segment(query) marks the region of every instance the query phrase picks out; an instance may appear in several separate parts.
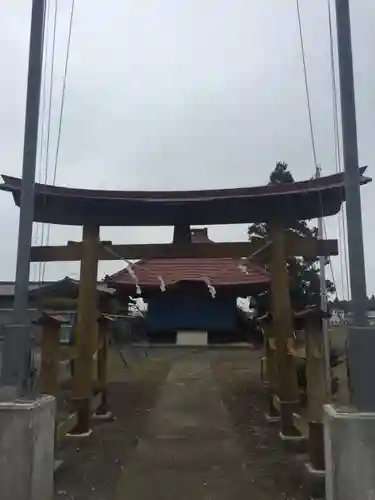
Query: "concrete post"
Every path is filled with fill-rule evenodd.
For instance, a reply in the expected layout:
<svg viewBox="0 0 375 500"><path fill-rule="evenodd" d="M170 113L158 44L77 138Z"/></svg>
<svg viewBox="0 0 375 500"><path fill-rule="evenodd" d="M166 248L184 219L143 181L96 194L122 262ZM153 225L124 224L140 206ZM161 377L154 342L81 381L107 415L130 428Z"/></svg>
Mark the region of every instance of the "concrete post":
<svg viewBox="0 0 375 500"><path fill-rule="evenodd" d="M326 405L324 419L326 475L326 500L375 500L375 413L360 413L351 409L338 409L331 405Z"/></svg>
<svg viewBox="0 0 375 500"><path fill-rule="evenodd" d="M11 399L7 401L0 401L0 498L15 500L53 500L54 450L55 408L55 398L51 396L41 396L35 399ZM9 399L9 390L5 397Z"/></svg>

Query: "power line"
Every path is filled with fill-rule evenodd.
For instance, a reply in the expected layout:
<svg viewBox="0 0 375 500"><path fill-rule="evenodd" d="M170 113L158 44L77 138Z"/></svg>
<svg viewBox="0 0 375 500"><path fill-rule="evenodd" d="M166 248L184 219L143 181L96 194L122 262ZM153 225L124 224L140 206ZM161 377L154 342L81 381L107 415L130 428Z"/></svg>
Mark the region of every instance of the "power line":
<svg viewBox="0 0 375 500"><path fill-rule="evenodd" d="M57 20L58 4L58 0L55 1L55 9L53 21L52 47L51 50L51 64L49 74L49 79L47 80L46 72L45 70L44 91L44 97L46 97L47 91L46 89L48 81L49 89L49 94L47 116L47 129L46 148L44 174L44 179L41 178L40 181L46 184L48 179L49 159L50 138L51 120L54 73L55 54L56 42ZM43 281L42 276L44 263L39 263L38 280L39 282ZM41 228L41 246L43 246L45 238L45 224L42 223ZM45 64L47 64L48 42L48 25L47 23L46 39L47 37L46 49ZM48 2L48 12L50 11L51 1ZM41 172L43 169L43 161L41 167ZM43 136L44 134L44 130L42 130Z"/></svg>
<svg viewBox="0 0 375 500"><path fill-rule="evenodd" d="M299 0L296 0L296 4L298 23L300 39L300 43L302 56L303 67L305 88L307 104L308 111L309 125L311 143L313 156L314 164L315 169L318 168L314 132L312 119L311 102L308 81L307 66L306 61L304 44L301 17Z"/></svg>
<svg viewBox="0 0 375 500"><path fill-rule="evenodd" d="M54 167L53 178L52 184L54 185L56 181L57 168L58 164L60 146L62 126L62 123L64 107L66 90L67 75L68 69L70 52L72 31L74 14L75 0L72 0L70 15L69 24L69 28L67 45L64 72L62 94L59 118L58 135Z"/></svg>
<svg viewBox="0 0 375 500"><path fill-rule="evenodd" d="M307 67L304 41L302 25L300 7L299 0L296 0L296 5L301 51L303 67L305 90L307 107L308 111L309 127L311 143L312 152L314 164L314 175L320 175L321 168L318 164L317 158L315 138L312 116L311 102L308 78L308 74ZM322 229L325 238L326 236L326 228L325 223L323 218L322 221ZM330 265L331 267L332 279L335 284L335 279L331 259L329 259ZM323 215L322 204L321 196L319 194L319 200L321 211L321 215Z"/></svg>
<svg viewBox="0 0 375 500"><path fill-rule="evenodd" d="M55 57L56 39L57 23L57 19L59 0L56 0L55 6L54 21L54 25L52 45L52 53L50 73L50 92L49 99L48 122L48 135L47 140L46 163L44 179L44 183L47 184L48 180L48 174L50 162L49 161L50 136L51 126L52 103L53 93L54 71ZM48 244L49 238L49 230L47 227L47 236L45 239L45 231L47 225L43 224L42 229L42 238L41 247L44 243ZM45 277L46 263L42 262L40 269L39 281L43 282Z"/></svg>
<svg viewBox="0 0 375 500"><path fill-rule="evenodd" d="M336 171L341 173L340 137L338 119L338 104L336 80L333 41L332 15L331 11L330 0L327 0L328 10L329 35L330 41L330 54L332 87L333 109L334 144L335 144L335 153ZM315 138L313 125L310 92L309 88L307 67L304 42L300 7L299 0L296 0L296 5L302 58L306 98L308 113L310 135L312 151L315 168L317 171L318 167ZM343 294L345 290L344 277L346 282L346 290L349 290L348 260L346 242L346 230L344 218L345 207L343 206L339 215L339 239L343 251L340 254L340 262ZM332 262L329 258L330 269L333 281L337 290ZM324 237L328 236L324 219L323 224Z"/></svg>
<svg viewBox="0 0 375 500"><path fill-rule="evenodd" d="M62 126L64 108L66 91L66 87L67 77L69 62L71 43L72 30L73 24L74 14L75 0L72 0L69 21L69 27L65 61L62 92L60 107L57 140L56 149L53 172L52 185L55 185L56 181L60 147L61 140ZM50 229L51 225L49 223L47 226L46 245L48 245L50 236ZM45 274L46 268L46 262L44 262L42 269L42 281L44 281ZM57 14L57 2L56 5L55 18Z"/></svg>

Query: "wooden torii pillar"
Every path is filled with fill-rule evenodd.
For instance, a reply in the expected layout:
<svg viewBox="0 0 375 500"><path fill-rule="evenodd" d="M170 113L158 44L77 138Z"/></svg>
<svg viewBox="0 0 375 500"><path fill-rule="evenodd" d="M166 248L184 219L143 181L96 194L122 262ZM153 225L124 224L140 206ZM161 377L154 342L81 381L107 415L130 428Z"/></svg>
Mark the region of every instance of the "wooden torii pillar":
<svg viewBox="0 0 375 500"><path fill-rule="evenodd" d="M291 348L293 341L293 313L291 304L288 271L286 266L285 233L282 222L278 221L271 221L269 224L269 235L272 242L271 247L271 257L270 261L271 279L271 296L274 336L276 339L276 351L279 379L280 417L281 415L281 437L286 439L291 438L296 438L299 434L295 428L293 415L298 409L300 403L296 364Z"/></svg>
<svg viewBox="0 0 375 500"><path fill-rule="evenodd" d="M77 362L75 364L74 376L73 381L74 404L77 414L77 425L71 434L82 435L88 435L91 431L90 425L91 417L91 401L93 394L92 374L93 372L93 357L98 345L97 332L97 278L98 266L97 249L100 239L100 229L98 225L94 224L88 224L83 227L80 279L80 283L78 299L76 334L76 345L78 352Z"/></svg>

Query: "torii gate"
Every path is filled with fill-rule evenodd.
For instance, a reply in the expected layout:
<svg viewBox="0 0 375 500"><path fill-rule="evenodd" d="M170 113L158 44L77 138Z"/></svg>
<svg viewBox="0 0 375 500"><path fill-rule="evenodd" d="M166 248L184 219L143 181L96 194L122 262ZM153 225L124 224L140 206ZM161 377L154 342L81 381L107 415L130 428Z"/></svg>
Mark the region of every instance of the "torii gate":
<svg viewBox="0 0 375 500"><path fill-rule="evenodd" d="M272 305L280 380L279 387L282 433L285 438L295 436L293 415L299 400L297 378L294 358L289 355L288 348L293 335L293 325L286 260L290 256L312 257L338 255L338 245L336 240L320 240L312 238L301 238L286 231L290 222L296 219L309 219L337 214L344 199L344 178L342 173L326 177L293 183L246 188L216 190L151 192L84 190L35 184L35 222L83 226L82 242L53 247L32 247L31 262L66 261L81 261L78 307L77 342L78 351L77 374L74 390L78 420L76 432L83 435L90 430L90 401L92 393L91 374L92 356L95 351L95 322L97 273L99 260L131 260L148 258L247 257L270 262L271 276ZM268 222L270 229L269 239L266 244L262 241L207 244L189 242L185 229L191 225L204 225L261 222ZM171 226L175 227L174 243L168 244L114 245L107 241L100 241L100 226ZM20 206L21 180L3 175L4 182L0 189L11 192L16 204ZM360 169L362 184L370 181L363 174L365 169Z"/></svg>

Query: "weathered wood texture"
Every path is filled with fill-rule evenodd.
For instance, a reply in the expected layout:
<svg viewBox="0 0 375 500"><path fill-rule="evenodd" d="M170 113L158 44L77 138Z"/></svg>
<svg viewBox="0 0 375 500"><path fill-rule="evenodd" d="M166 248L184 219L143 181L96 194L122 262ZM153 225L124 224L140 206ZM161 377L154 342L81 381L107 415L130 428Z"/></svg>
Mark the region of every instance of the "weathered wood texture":
<svg viewBox="0 0 375 500"><path fill-rule="evenodd" d="M275 221L269 224L270 236L272 241L270 266L271 274L272 313L274 334L273 335L276 339L276 350L279 380L280 413L281 417L281 430L284 436L294 436L296 432L293 419L293 413L299 408L299 390L298 385L295 359L289 348L291 342L293 342L293 321L291 303L289 288L289 281L286 263L285 240L285 234L282 224Z"/></svg>
<svg viewBox="0 0 375 500"><path fill-rule="evenodd" d="M268 314L260 319L264 333L265 366L266 375L265 379L267 388L268 402L268 416L271 418L279 417L279 412L274 403L274 395L278 394L279 377L278 372L276 349L276 339L274 336L275 332L272 323L272 314Z"/></svg>
<svg viewBox="0 0 375 500"><path fill-rule="evenodd" d="M75 429L76 433L80 434L89 432L90 428L90 401L93 394L92 384L93 362L93 356L97 348L97 317L96 313L97 309L97 296L96 292L97 280L98 262L95 250L99 241L99 226L91 225L93 226L84 226L83 231L82 254L80 278L80 285L78 301L77 322L75 339L78 352L78 357L75 363L73 382L74 399L78 418L77 425Z"/></svg>
<svg viewBox="0 0 375 500"><path fill-rule="evenodd" d="M320 311L313 313L306 319L306 367L307 389L307 417L309 425L309 448L310 460L313 467L318 470L325 470L324 451L323 418L324 409L323 411L324 403L328 403L327 398L327 392L325 376L324 342L323 337L322 321Z"/></svg>
<svg viewBox="0 0 375 500"><path fill-rule="evenodd" d="M109 327L108 329L109 320L102 316L99 321L99 342L100 348L98 352L97 367L97 380L98 388L100 392L101 396L101 403L97 411L98 414L107 414L109 410L108 407L107 397L108 387L108 361L109 339Z"/></svg>
<svg viewBox="0 0 375 500"><path fill-rule="evenodd" d="M60 333L60 323L53 321L44 323L43 327L41 343L41 371L40 376L42 392L56 397L59 389L59 369L60 355L59 351Z"/></svg>

